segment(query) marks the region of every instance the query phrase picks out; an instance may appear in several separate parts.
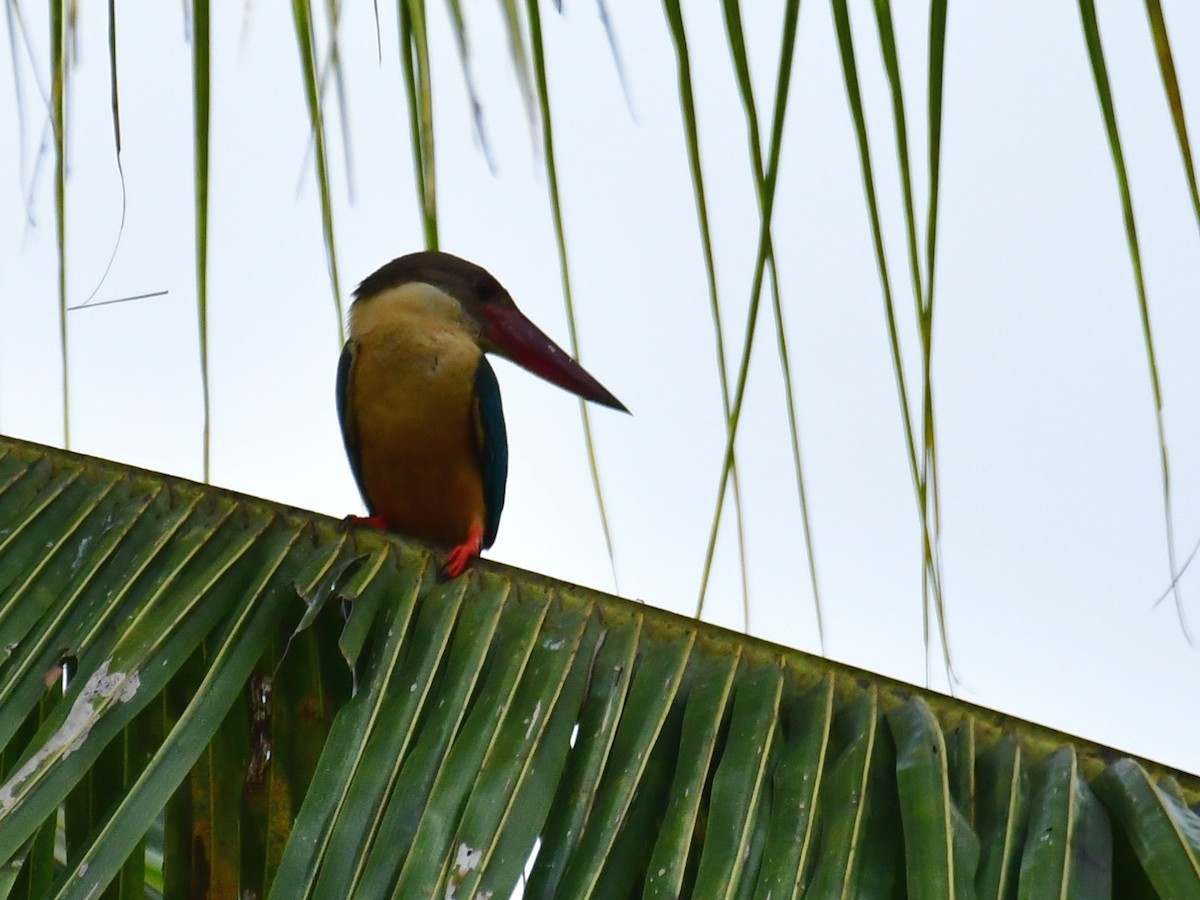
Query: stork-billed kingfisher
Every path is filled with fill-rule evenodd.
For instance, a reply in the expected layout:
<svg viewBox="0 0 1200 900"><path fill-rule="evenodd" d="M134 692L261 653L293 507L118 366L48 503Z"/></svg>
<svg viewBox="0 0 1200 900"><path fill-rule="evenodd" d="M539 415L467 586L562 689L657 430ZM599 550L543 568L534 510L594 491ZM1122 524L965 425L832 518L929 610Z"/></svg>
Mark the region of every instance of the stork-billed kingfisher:
<svg viewBox="0 0 1200 900"><path fill-rule="evenodd" d="M337 373L337 405L347 455L372 525L451 547L446 566L448 576L457 577L469 561L494 542L504 502L508 455L505 424L498 382L484 354L494 352L580 397L626 412L617 399L519 311L510 295L486 269L445 252L425 251L395 258L365 279L354 292L350 316L350 336L342 352Z"/></svg>

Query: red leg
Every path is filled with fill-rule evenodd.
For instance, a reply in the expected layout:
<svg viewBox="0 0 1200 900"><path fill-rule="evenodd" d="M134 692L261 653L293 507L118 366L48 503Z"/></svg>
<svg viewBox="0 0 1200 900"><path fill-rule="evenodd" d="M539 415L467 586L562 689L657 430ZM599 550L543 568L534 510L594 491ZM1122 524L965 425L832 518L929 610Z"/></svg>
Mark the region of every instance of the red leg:
<svg viewBox="0 0 1200 900"><path fill-rule="evenodd" d="M482 523L477 520L470 525L466 541L451 550L447 559L445 570L447 575L451 578L456 578L463 572L470 561L479 555L482 547L483 528Z"/></svg>
<svg viewBox="0 0 1200 900"><path fill-rule="evenodd" d="M351 514L346 517L346 521L358 525L363 525L383 530L390 530L389 524L384 517L377 515L365 517Z"/></svg>

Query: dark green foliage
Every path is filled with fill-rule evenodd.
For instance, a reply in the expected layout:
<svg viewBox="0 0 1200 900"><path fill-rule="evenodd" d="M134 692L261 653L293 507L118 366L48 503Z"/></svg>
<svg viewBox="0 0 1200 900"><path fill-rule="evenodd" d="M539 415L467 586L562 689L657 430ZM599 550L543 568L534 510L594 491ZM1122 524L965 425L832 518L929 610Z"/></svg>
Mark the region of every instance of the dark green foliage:
<svg viewBox="0 0 1200 900"><path fill-rule="evenodd" d="M0 853L9 897L142 896L160 884L166 897L250 891L259 896L508 896L537 850L525 896L886 897L1184 897L1200 891L1200 821L1185 803L1200 796L1197 781L932 694L646 607L484 563L446 583L431 552L395 539L224 492L0 439L0 628L6 652L0 670ZM59 659L69 663L66 691L56 673Z"/></svg>

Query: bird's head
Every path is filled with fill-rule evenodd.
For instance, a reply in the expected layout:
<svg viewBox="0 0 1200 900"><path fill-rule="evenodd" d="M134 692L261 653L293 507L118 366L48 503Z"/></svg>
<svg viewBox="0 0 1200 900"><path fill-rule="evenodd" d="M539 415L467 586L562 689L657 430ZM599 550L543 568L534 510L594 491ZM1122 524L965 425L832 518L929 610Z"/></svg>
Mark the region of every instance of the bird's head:
<svg viewBox="0 0 1200 900"><path fill-rule="evenodd" d="M546 380L585 399L625 412L626 407L520 311L506 289L486 269L460 258L440 251L422 251L394 259L366 278L355 291L354 300L358 303L407 284L426 284L456 303L455 313L474 326L471 330L482 350L504 357Z"/></svg>

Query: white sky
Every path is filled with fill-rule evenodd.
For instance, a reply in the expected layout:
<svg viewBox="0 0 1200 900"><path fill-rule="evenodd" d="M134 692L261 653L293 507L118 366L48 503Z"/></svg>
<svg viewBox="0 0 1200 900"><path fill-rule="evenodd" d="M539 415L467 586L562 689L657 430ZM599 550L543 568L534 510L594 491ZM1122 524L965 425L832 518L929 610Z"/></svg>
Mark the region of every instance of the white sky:
<svg viewBox="0 0 1200 900"><path fill-rule="evenodd" d="M1075 6L1022 2L991 10L952 4L948 34L935 364L943 490L945 582L961 697L1199 772L1193 697L1200 652L1186 645L1169 602L1152 609L1168 580L1152 397L1117 192ZM593 412L623 595L685 613L694 608L724 443L713 340L667 29L658 5L613 1L611 11L631 85L635 116L626 108L594 4L544 14L561 177L585 365L635 413ZM918 531L855 146L827 4L804 3L775 225L830 657L923 684ZM341 447L332 397L338 336L306 143L308 127L289 10L278 4L221 4L214 27L210 320L214 483L338 516L361 508ZM178 5L119 4L120 91L128 212L117 258L96 300L167 289L166 297L69 314L73 449L199 478L201 419L193 260L190 58ZM498 3L466 2L497 178L473 142L461 75L442 6L432 3L442 247L489 267L534 320L566 344L566 327L543 177L498 29ZM1181 556L1200 538L1200 243L1143 13L1136 5L1104 3L1101 23L1133 185L1162 380ZM8 44L0 45L0 285L0 431L53 444L62 442L50 157L31 175L46 120L23 48L19 56L27 127L19 142ZM614 589L587 472L575 399L501 361L511 454L508 500L493 558L606 590ZM350 99L354 202L349 202L336 113L329 113L343 295L379 264L421 245L392 9L383 9L383 64L378 63L371 4L347 4L342 41ZM764 303L739 445L749 542L753 634L810 651L819 649L806 571L773 327ZM730 355L740 351L757 231L746 136L716 3L686 9ZM91 4L83 9L70 107L69 302L82 303L98 284L117 236L120 207L108 105L107 23ZM856 4L855 30L898 311L914 376L917 354L888 100L868 5ZM920 209L925 209L925 10L897 21ZM1165 4L1189 120L1200 130L1200 10ZM773 93L781 4L743 4L763 119ZM732 514L725 519L706 618L742 628ZM47 81L42 7L26 7L39 79ZM1200 577L1187 575L1183 597L1200 633ZM32 228L21 198L33 180Z"/></svg>

